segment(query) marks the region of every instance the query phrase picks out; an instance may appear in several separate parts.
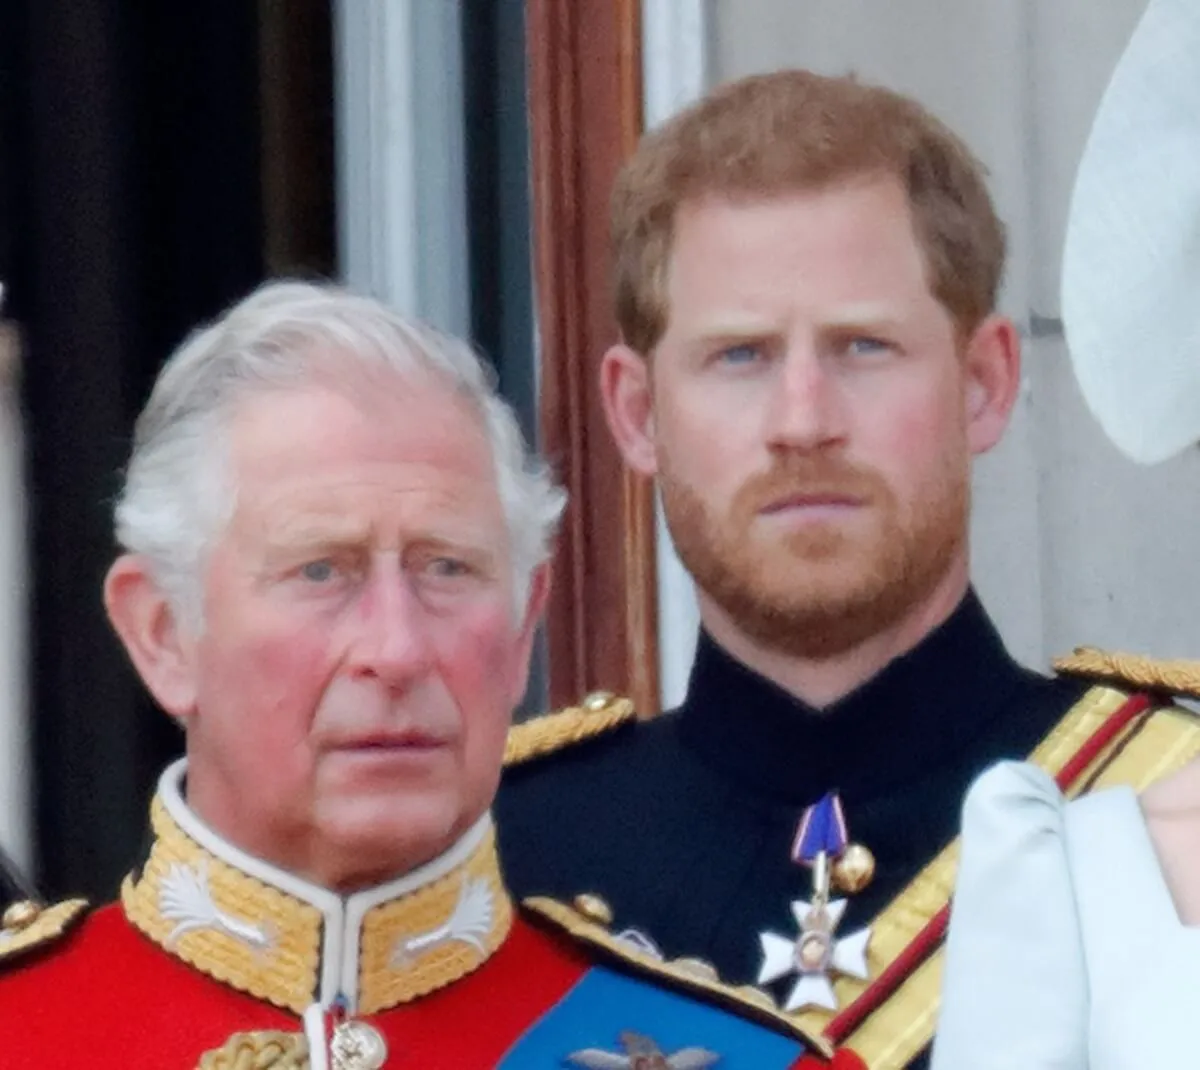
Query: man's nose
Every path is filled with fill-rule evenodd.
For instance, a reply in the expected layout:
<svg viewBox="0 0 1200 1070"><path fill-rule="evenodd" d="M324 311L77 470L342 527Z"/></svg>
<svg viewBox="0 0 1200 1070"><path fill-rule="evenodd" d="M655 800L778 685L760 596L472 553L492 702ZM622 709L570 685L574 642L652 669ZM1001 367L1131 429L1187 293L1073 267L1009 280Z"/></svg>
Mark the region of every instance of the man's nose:
<svg viewBox="0 0 1200 1070"><path fill-rule="evenodd" d="M816 350L806 345L795 345L778 361L765 416L765 437L769 449L783 451L809 451L823 449L841 442L846 435L844 401L836 373Z"/></svg>
<svg viewBox="0 0 1200 1070"><path fill-rule="evenodd" d="M376 568L361 595L354 624L355 634L350 645L348 665L353 675L377 679L390 688L403 688L429 670L432 660L428 615L409 575L396 563Z"/></svg>

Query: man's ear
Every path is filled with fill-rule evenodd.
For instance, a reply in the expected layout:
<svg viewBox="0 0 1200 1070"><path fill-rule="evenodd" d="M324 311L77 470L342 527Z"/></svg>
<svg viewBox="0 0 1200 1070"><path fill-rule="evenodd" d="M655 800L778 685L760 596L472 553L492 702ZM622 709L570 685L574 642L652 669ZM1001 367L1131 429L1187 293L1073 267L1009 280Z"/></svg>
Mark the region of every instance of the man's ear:
<svg viewBox="0 0 1200 1070"><path fill-rule="evenodd" d="M657 467L654 432L653 400L648 362L645 358L623 343L610 348L603 357L600 372L601 397L609 429L626 463L635 471L648 476L656 475Z"/></svg>
<svg viewBox="0 0 1200 1070"><path fill-rule="evenodd" d="M134 554L123 554L110 568L104 584L104 601L109 618L141 679L161 707L184 724L194 712L196 703L195 652L193 639L178 618L177 612L159 588L144 557Z"/></svg>
<svg viewBox="0 0 1200 1070"><path fill-rule="evenodd" d="M519 659L514 676L514 687L510 700L514 708L523 697L527 686L534 639L545 610L551 589L552 573L551 563L547 561L538 566L530 577L528 593L517 641L517 655Z"/></svg>
<svg viewBox="0 0 1200 1070"><path fill-rule="evenodd" d="M1000 441L1007 427L1019 392L1021 377L1021 349L1019 335L1013 323L1005 317L994 315L984 320L969 340L963 357L965 380L964 395L968 442L972 453L977 455L988 451Z"/></svg>

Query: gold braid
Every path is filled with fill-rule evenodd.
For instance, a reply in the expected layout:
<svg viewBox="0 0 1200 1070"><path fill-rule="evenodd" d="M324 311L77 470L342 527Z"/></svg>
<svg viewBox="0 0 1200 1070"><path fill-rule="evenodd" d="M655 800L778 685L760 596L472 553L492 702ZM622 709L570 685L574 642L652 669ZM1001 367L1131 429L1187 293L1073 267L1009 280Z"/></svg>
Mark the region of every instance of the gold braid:
<svg viewBox="0 0 1200 1070"><path fill-rule="evenodd" d="M558 712L537 717L513 726L509 731L504 757L505 767L519 764L604 733L634 718L635 714L632 700L598 695L598 701L589 700L583 707L571 707Z"/></svg>
<svg viewBox="0 0 1200 1070"><path fill-rule="evenodd" d="M308 1042L302 1034L272 1031L234 1033L222 1047L204 1054L196 1070L309 1070Z"/></svg>
<svg viewBox="0 0 1200 1070"><path fill-rule="evenodd" d="M1177 695L1200 698L1200 661L1185 659L1161 660L1135 654L1108 652L1089 647L1079 647L1071 655L1054 660L1054 667L1057 672L1111 680L1138 689L1170 692Z"/></svg>

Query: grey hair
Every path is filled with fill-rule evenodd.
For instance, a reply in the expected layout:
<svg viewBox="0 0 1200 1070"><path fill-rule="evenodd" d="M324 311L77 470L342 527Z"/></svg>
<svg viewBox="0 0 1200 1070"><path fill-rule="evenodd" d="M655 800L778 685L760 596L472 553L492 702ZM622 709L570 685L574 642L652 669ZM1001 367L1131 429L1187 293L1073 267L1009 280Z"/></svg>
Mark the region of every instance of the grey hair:
<svg viewBox="0 0 1200 1070"><path fill-rule="evenodd" d="M496 391L492 372L466 343L399 316L380 302L328 284L276 280L265 284L209 325L194 331L167 360L136 423L132 453L115 509L116 538L124 550L142 555L171 604L195 627L202 626L202 571L208 549L231 519L237 499L229 466L228 427L233 409L250 392L285 388L331 376L344 378L347 363L361 371L384 370L404 376L430 372L476 406L493 454L498 492L509 530L515 596L523 605L533 571L545 560L566 499L545 465L529 452L512 410Z"/></svg>

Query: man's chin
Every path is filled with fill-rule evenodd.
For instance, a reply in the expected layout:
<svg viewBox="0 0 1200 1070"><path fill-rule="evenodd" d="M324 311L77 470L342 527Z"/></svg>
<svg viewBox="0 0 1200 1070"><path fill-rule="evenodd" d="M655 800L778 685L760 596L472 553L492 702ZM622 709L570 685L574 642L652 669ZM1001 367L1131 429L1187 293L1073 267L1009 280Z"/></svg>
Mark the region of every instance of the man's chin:
<svg viewBox="0 0 1200 1070"><path fill-rule="evenodd" d="M457 808L437 803L371 799L343 801L325 808L318 822L318 834L326 846L328 881L344 894L402 877L444 853L462 835Z"/></svg>
<svg viewBox="0 0 1200 1070"><path fill-rule="evenodd" d="M732 592L740 592L740 599L780 617L802 619L810 615L815 618L859 611L876 599L887 586L878 576L878 559L870 554L854 552L849 546L820 553L803 553L790 547L768 547L752 562L744 559L742 568L726 573L726 588Z"/></svg>
<svg viewBox="0 0 1200 1070"><path fill-rule="evenodd" d="M731 585L719 592L712 592L714 599L741 631L763 646L796 656L818 658L836 656L875 633L886 623L888 599L879 586L841 570L839 576L810 569L802 578L791 573L789 583L772 582L762 571L739 587Z"/></svg>
<svg viewBox="0 0 1200 1070"><path fill-rule="evenodd" d="M819 522L789 527L782 525L748 529L745 540L738 541L736 553L743 561L765 563L759 567L830 569L861 569L880 554L880 534L874 529L867 529L859 518L856 522Z"/></svg>

